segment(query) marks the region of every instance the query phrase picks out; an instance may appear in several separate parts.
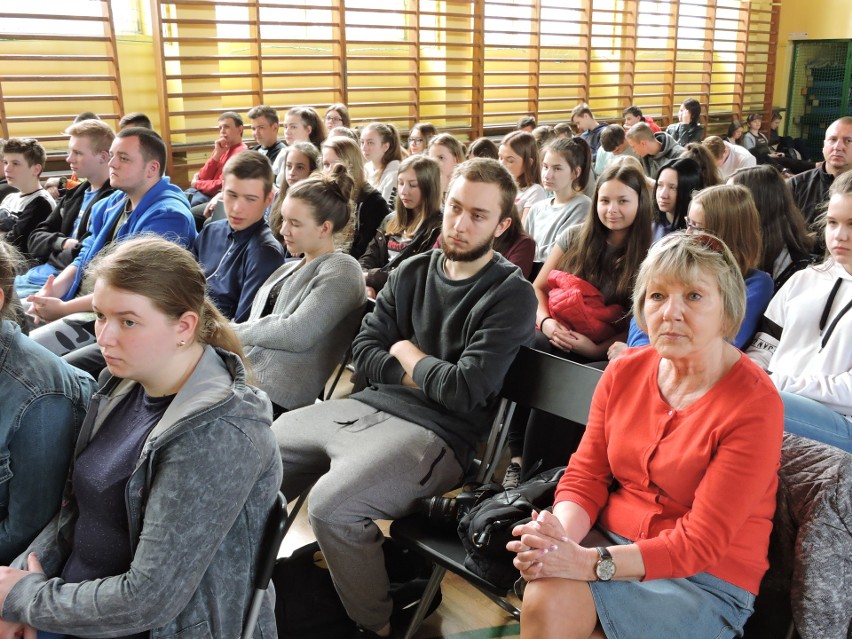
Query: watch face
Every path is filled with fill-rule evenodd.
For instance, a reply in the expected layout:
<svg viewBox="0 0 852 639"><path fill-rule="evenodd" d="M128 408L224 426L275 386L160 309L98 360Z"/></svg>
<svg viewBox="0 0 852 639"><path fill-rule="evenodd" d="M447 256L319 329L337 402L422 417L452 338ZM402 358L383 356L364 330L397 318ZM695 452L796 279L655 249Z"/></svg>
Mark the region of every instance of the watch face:
<svg viewBox="0 0 852 639"><path fill-rule="evenodd" d="M595 571L598 579L602 581L608 581L612 579L615 574L615 566L614 561L610 558L603 558L596 564Z"/></svg>

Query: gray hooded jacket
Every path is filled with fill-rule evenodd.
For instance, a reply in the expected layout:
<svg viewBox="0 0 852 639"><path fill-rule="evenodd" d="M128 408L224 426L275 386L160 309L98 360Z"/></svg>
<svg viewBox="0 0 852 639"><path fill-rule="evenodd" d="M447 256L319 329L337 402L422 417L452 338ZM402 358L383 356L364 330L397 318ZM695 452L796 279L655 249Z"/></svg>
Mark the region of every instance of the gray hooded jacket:
<svg viewBox="0 0 852 639"><path fill-rule="evenodd" d="M47 574L27 575L10 590L1 613L5 620L25 623L41 630L96 638L122 636L150 630L152 639L178 636L182 639L238 637L250 600L258 550L267 514L281 483L282 471L278 449L270 428L271 408L267 395L247 385L243 366L236 355L207 345L198 365L147 439L126 488L126 503L134 556L128 573L70 585L58 577L70 553L78 509L69 480L60 512L13 565L25 569L27 553L36 552ZM136 382L112 377L93 399L74 453L76 458L98 430L107 415ZM255 638L276 637L272 591L261 611Z"/></svg>

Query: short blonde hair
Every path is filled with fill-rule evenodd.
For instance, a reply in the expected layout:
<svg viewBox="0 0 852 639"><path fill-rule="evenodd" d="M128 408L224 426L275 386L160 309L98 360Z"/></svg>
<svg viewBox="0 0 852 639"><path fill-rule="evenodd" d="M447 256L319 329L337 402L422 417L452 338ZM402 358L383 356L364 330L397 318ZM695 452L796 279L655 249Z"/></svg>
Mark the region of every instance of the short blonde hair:
<svg viewBox="0 0 852 639"><path fill-rule="evenodd" d="M746 303L745 283L732 253L721 239L706 233L690 233L679 231L666 236L651 247L639 270L633 293L633 312L637 325L647 334L647 323L645 319L644 310L647 293L652 280L663 280L689 284L695 282L703 274L709 275L712 280L718 283L722 301L723 323L723 337L730 341L735 338L745 315Z"/></svg>

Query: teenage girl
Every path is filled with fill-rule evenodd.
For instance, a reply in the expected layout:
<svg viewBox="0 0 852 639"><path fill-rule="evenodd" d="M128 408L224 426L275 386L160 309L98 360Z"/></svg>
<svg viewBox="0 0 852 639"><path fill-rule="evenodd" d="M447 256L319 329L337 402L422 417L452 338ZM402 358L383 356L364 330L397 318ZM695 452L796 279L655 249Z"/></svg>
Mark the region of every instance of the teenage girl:
<svg viewBox="0 0 852 639"><path fill-rule="evenodd" d="M378 190L391 208L394 206L396 195L397 175L402 158L401 143L397 129L393 125L377 122L372 122L362 129L360 143L362 152L366 162L368 180L372 186Z"/></svg>
<svg viewBox="0 0 852 639"><path fill-rule="evenodd" d="M687 213L693 194L704 187L700 166L694 160L687 158L680 158L667 161L660 169L654 189L654 199L656 206L653 225L653 241L657 240L671 232L685 229Z"/></svg>
<svg viewBox="0 0 852 639"><path fill-rule="evenodd" d="M464 147L456 138L447 133L442 133L432 138L428 146L428 155L437 161L440 168L441 178L442 200L446 196L452 176L456 166L464 161Z"/></svg>
<svg viewBox="0 0 852 639"><path fill-rule="evenodd" d="M378 191L367 182L365 174L364 159L357 142L345 136L333 136L324 142L322 148L322 170L328 174L336 165L341 164L349 170L354 182L355 218L355 226L348 252L356 259L361 257L383 221L391 212L387 203Z"/></svg>
<svg viewBox="0 0 852 639"><path fill-rule="evenodd" d="M327 130L323 121L314 108L298 106L290 108L285 117L283 126L285 143L288 147L300 142L308 142L318 149L327 136ZM273 164L273 172L278 178L278 184L281 185L281 176L284 171L284 153L279 153Z"/></svg>
<svg viewBox="0 0 852 639"><path fill-rule="evenodd" d="M303 255L302 260L285 263L258 289L248 320L232 326L245 348L259 387L269 394L275 415L313 403L351 342L361 318L365 297L360 266L351 256L337 251L335 239L351 225L353 180L343 166L335 166L330 173L311 176L290 188L282 205L281 213L283 220L280 232L290 255Z"/></svg>
<svg viewBox="0 0 852 639"><path fill-rule="evenodd" d="M523 131L514 131L504 137L498 149L499 160L516 180L519 190L515 203L521 215L521 220L525 220L530 206L536 202L546 199L547 195L541 183L540 154L537 144L533 135Z"/></svg>
<svg viewBox="0 0 852 639"><path fill-rule="evenodd" d="M852 454L852 172L847 172L835 179L830 189L828 207L820 222L823 226L828 258L820 265L811 266L794 274L778 292L766 310L763 325L748 351L750 357L769 372L784 401L785 431L830 444Z"/></svg>
<svg viewBox="0 0 852 639"><path fill-rule="evenodd" d="M408 150L411 155L421 154L425 152L428 147L431 140L437 133L436 127L431 122L422 122L414 125L409 132L408 143Z"/></svg>
<svg viewBox="0 0 852 639"><path fill-rule="evenodd" d="M428 251L435 245L441 229L441 205L442 197L439 164L431 158L420 154L405 159L400 166L397 183L398 195L394 216L390 217L386 227L378 231L359 262L363 269L368 295L374 297L383 288L391 272L409 257Z"/></svg>
<svg viewBox="0 0 852 639"><path fill-rule="evenodd" d="M290 187L303 180L319 169L320 161L320 155L318 149L311 142L295 142L291 146L285 147L279 155L282 161L280 173L277 182L279 190L270 208L269 217L269 226L276 238L281 241L280 233L281 223L281 206Z"/></svg>
<svg viewBox="0 0 852 639"><path fill-rule="evenodd" d="M591 208L591 199L583 194L590 175L591 159L591 150L587 142L581 138L556 140L545 147L542 164L541 177L544 188L553 194L553 197L537 202L530 207L523 226L536 243L535 261L544 262L556 241L568 227L584 223Z"/></svg>
<svg viewBox="0 0 852 639"><path fill-rule="evenodd" d="M325 112L324 121L326 128L329 132L333 129L339 127L351 128L351 120L348 108L345 104L340 103L336 103L329 106Z"/></svg>

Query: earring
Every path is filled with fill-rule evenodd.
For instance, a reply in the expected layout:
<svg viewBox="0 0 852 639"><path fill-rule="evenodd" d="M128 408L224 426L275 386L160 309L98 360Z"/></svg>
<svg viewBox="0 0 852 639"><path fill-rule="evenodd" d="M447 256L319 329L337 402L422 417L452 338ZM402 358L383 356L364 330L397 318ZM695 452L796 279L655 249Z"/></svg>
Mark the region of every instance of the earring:
<svg viewBox="0 0 852 639"><path fill-rule="evenodd" d="M178 344L178 347L182 347L186 344L185 340L181 340Z"/></svg>

